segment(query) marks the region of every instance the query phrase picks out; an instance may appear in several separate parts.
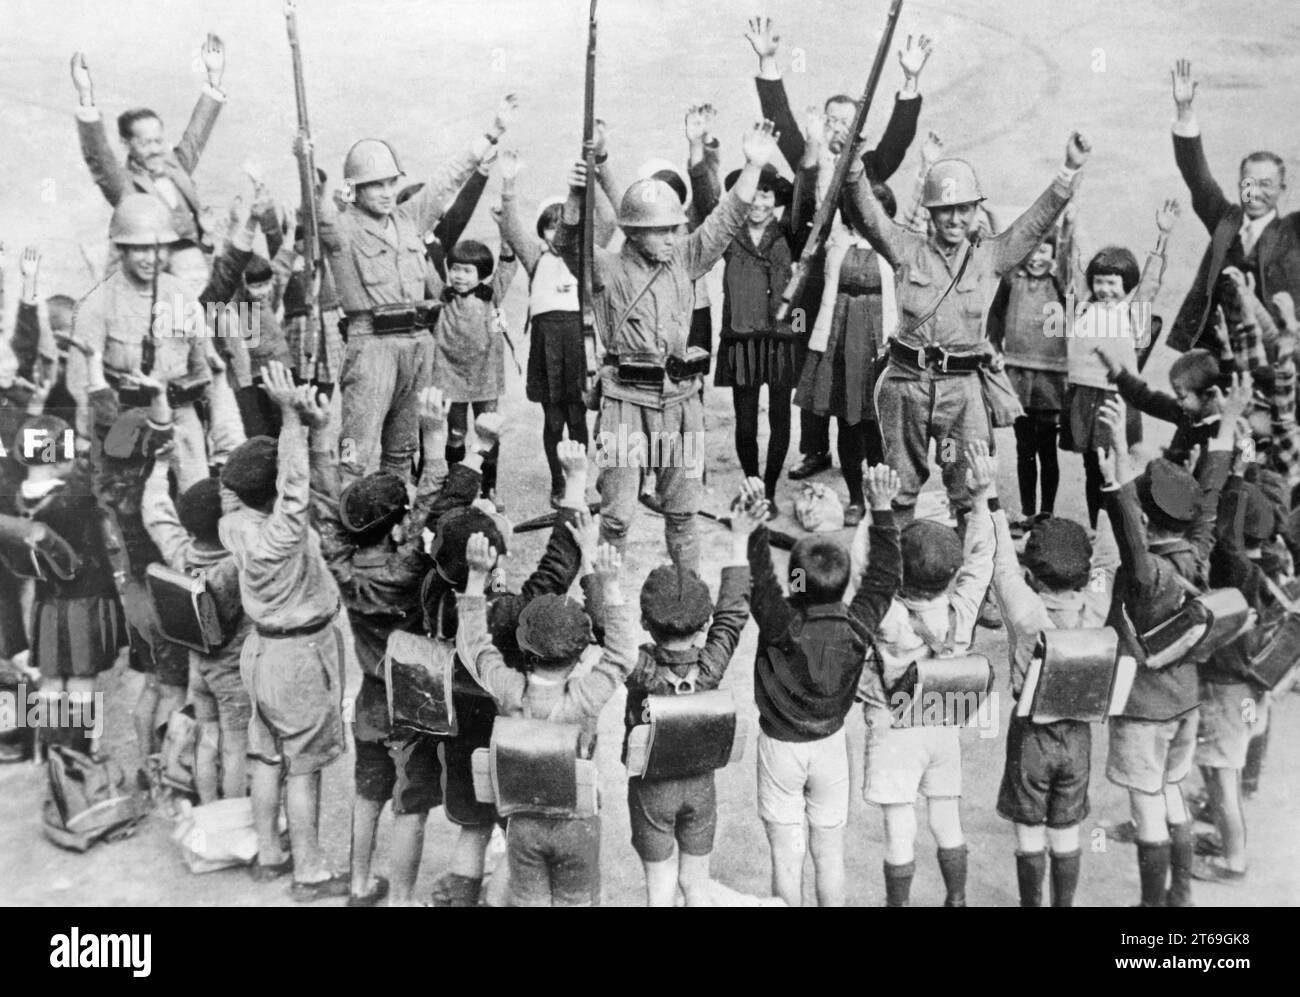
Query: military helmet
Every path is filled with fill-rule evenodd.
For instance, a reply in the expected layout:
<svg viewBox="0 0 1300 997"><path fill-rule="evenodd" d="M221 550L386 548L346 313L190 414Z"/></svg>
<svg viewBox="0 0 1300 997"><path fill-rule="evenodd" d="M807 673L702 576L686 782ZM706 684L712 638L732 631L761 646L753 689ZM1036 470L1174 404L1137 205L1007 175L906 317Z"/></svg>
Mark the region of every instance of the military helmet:
<svg viewBox="0 0 1300 997"><path fill-rule="evenodd" d="M623 228L663 228L684 225L687 220L677 195L667 183L651 178L634 181L624 194L618 216L618 225Z"/></svg>
<svg viewBox="0 0 1300 997"><path fill-rule="evenodd" d="M930 208L952 206L977 202L985 200L973 168L966 161L959 159L944 159L935 163L928 172L923 189L923 207Z"/></svg>
<svg viewBox="0 0 1300 997"><path fill-rule="evenodd" d="M406 175L398 163L392 147L385 141L377 139L362 139L355 143L348 152L344 164L344 180L353 185L357 185Z"/></svg>
<svg viewBox="0 0 1300 997"><path fill-rule="evenodd" d="M170 209L157 197L143 193L132 193L122 198L114 210L109 226L109 240L115 244L125 246L143 246L168 245L181 240L175 230Z"/></svg>

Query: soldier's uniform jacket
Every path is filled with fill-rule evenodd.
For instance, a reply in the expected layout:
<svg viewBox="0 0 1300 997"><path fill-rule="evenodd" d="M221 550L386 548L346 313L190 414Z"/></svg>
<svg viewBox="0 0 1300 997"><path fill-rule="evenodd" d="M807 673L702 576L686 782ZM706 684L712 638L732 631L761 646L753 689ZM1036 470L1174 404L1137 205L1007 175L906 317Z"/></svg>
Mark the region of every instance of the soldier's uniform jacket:
<svg viewBox="0 0 1300 997"><path fill-rule="evenodd" d="M849 193L864 223L866 237L896 272L900 343L913 347L938 346L955 353L976 353L985 341L984 320L1002 275L1020 263L1037 247L1071 197L1071 185L1063 170L1034 203L1002 233L972 245L970 260L962 276L923 327L914 331L914 325L928 313L961 266L966 244L947 254L934 238L915 233L889 220L869 193L869 185L860 170L849 175Z"/></svg>
<svg viewBox="0 0 1300 997"><path fill-rule="evenodd" d="M1115 580L1115 594L1107 624L1119 632L1122 653L1138 656L1134 633L1144 633L1169 619L1181 608L1186 592L1173 576L1178 575L1204 589L1209 557L1213 549L1218 498L1230 470L1231 452L1215 450L1204 454L1196 476L1202 492L1199 517L1186 537L1149 544L1134 481L1105 492L1106 509L1113 523L1122 561ZM1139 667L1122 715L1127 718L1154 721L1172 720L1196 708L1200 701L1197 669L1194 664L1177 662L1159 670Z"/></svg>
<svg viewBox="0 0 1300 997"><path fill-rule="evenodd" d="M651 355L660 361L685 355L692 312L695 306L694 281L711 271L743 226L749 206L731 190L697 229L679 241L670 262L661 266L648 261L628 242L616 253L597 248L594 257L594 308L605 351L613 356ZM701 377L675 381L665 376L663 389L619 382L612 367L602 369L602 390L605 396L659 409L698 395ZM556 245L574 273L579 273L577 250L581 237L581 228L561 222Z"/></svg>
<svg viewBox="0 0 1300 997"><path fill-rule="evenodd" d="M693 682L691 692L704 692L717 689L724 676L749 615L748 595L750 583L748 565L733 565L722 568L718 597L704 645L681 650L669 650L648 642L640 647L636 664L626 681L627 691L625 726L627 731L643 722L642 713L647 697L653 695L679 695L679 681L689 678ZM627 738L625 733L623 756L626 762Z"/></svg>
<svg viewBox="0 0 1300 997"><path fill-rule="evenodd" d="M374 219L353 204L335 218L322 216L320 227L321 239L340 300L341 310L348 316L367 312L384 305L412 305L437 298L443 286L426 254L423 234L436 226L447 205L477 166L478 160L468 151L443 166L418 194L396 208L387 220Z"/></svg>
<svg viewBox="0 0 1300 997"><path fill-rule="evenodd" d="M145 355L145 340L152 330L154 358L151 373L174 381L191 376L209 377L202 336L206 334L200 304L177 278L162 272L157 279L156 311L151 311L155 301L152 287L136 288L120 270L106 279L81 301L74 316L72 339L102 354L107 377L141 368ZM68 355L67 389L79 403L78 431L89 439L91 435L87 409L88 373L85 356L75 348Z"/></svg>

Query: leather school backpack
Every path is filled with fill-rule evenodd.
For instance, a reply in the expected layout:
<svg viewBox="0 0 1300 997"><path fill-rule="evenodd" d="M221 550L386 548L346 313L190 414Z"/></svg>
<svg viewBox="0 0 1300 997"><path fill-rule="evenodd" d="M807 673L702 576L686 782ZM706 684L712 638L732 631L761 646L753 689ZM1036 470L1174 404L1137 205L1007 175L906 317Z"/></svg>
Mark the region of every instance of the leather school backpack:
<svg viewBox="0 0 1300 997"><path fill-rule="evenodd" d="M82 853L98 842L117 840L130 836L147 812L144 797L130 788L122 768L107 759L96 760L82 753L60 745L50 745L47 767L49 795L42 808L43 829L47 837L58 846Z"/></svg>

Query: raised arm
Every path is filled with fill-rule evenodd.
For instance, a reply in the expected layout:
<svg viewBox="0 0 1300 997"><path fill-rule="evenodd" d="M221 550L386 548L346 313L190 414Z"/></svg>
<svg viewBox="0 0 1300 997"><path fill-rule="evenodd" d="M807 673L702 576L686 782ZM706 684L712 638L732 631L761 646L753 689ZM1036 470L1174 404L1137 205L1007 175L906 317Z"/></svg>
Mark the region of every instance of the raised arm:
<svg viewBox="0 0 1300 997"><path fill-rule="evenodd" d="M168 461L159 453L144 487L140 509L143 525L165 561L173 570L186 571L187 554L191 543L188 533L182 525L168 491Z"/></svg>
<svg viewBox="0 0 1300 997"><path fill-rule="evenodd" d="M513 250L527 274L531 277L535 271L543 251L542 242L536 235L525 228L519 216L516 180L522 164L517 154L512 150L504 150L500 156L500 170L502 181L500 219L500 225L503 237Z"/></svg>
<svg viewBox="0 0 1300 997"><path fill-rule="evenodd" d="M1029 208L1004 231L992 239L994 271L1000 275L1020 263L1032 253L1050 231L1056 219L1071 198L1075 178L1091 154L1091 141L1078 131L1072 133L1067 144L1065 162L1051 183Z"/></svg>
<svg viewBox="0 0 1300 997"><path fill-rule="evenodd" d="M762 116L775 125L778 136L779 150L792 171L796 169L804 155L804 141L786 95L777 56L780 38L774 31L770 18L754 18L749 21L746 36L759 59L759 70L756 82Z"/></svg>
<svg viewBox="0 0 1300 997"><path fill-rule="evenodd" d="M1134 318L1143 330L1143 339L1149 339L1151 306L1159 293L1165 269L1168 238L1182 210L1175 199L1167 199L1156 213L1158 235L1155 247L1148 255L1144 264L1139 281L1130 296L1130 307L1139 306ZM1145 342L1138 344L1139 349L1150 344Z"/></svg>
<svg viewBox="0 0 1300 997"><path fill-rule="evenodd" d="M869 175L877 182L886 182L900 167L915 136L922 104L919 88L919 77L933 50L932 40L923 34L913 44L913 37L909 35L906 44L898 53L900 65L904 73L904 85L896 97L890 118L876 148L865 154L863 161Z"/></svg>
<svg viewBox="0 0 1300 997"><path fill-rule="evenodd" d="M490 159L480 162L460 188L456 196L433 230L434 237L446 253L450 253L468 225L476 209L478 203L485 189L490 171Z"/></svg>
<svg viewBox="0 0 1300 997"><path fill-rule="evenodd" d="M870 632L875 632L897 593L902 581L902 564L899 533L892 509L892 501L901 487L898 475L891 467L882 464L866 469L865 482L871 510L871 520L866 568L849 607L849 614L859 620Z"/></svg>
<svg viewBox="0 0 1300 997"><path fill-rule="evenodd" d="M752 499L746 502L739 499L734 502L730 526L732 545L731 557L727 565L723 567L712 620L700 656L701 671L715 686L720 682L729 664L749 615L750 571L748 561L748 539L762 520L766 506Z"/></svg>
<svg viewBox="0 0 1300 997"><path fill-rule="evenodd" d="M847 193L856 210L857 221L861 226L861 234L890 265L897 270L906 258L909 248L915 244L924 244L925 236L909 231L893 221L872 191L871 184L860 163L855 163L850 169L846 182Z"/></svg>
<svg viewBox="0 0 1300 997"><path fill-rule="evenodd" d="M270 514L262 526L259 542L263 548L262 557L286 556L305 543L309 523L310 487L307 429L313 422L304 425L304 419L328 418L327 410L319 410L320 415L302 416L298 403L303 394L296 389L290 371L279 362L271 360L263 370L265 392L281 408L282 428L278 440L277 463L277 495ZM308 392L314 391L308 384L305 388Z"/></svg>
<svg viewBox="0 0 1300 997"><path fill-rule="evenodd" d="M1179 59L1171 72L1172 86L1177 116L1173 128L1173 141L1176 164L1190 192L1193 210L1211 235L1223 217L1235 207L1227 198L1213 177L1204 153L1198 122L1192 108L1197 84L1191 74L1190 61Z"/></svg>

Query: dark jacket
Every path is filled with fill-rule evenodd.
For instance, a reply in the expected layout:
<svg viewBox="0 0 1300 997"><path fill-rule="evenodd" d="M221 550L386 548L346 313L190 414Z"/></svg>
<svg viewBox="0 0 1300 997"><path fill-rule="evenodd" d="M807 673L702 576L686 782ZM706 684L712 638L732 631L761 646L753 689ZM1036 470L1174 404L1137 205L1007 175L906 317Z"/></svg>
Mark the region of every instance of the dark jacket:
<svg viewBox="0 0 1300 997"><path fill-rule="evenodd" d="M1210 173L1200 137L1173 136L1175 160L1191 194L1193 208L1211 236L1196 275L1175 320L1168 339L1170 348L1183 351L1199 346L1217 349L1213 342L1202 342L1202 338L1213 339L1214 284L1225 266L1229 251L1243 223L1243 210L1239 203L1230 202ZM1284 290L1300 296L1300 212L1284 216L1279 215L1265 228L1254 249L1257 297L1271 307L1272 294Z"/></svg>
<svg viewBox="0 0 1300 997"><path fill-rule="evenodd" d="M1180 460L1187 456L1196 445L1203 447L1218 433L1219 420L1193 422L1174 396L1149 387L1143 378L1125 369L1115 381L1120 395L1126 404L1146 414L1175 426L1175 432L1166 449L1166 453L1172 460Z"/></svg>
<svg viewBox="0 0 1300 997"><path fill-rule="evenodd" d="M1213 547L1218 498L1229 471L1231 452L1211 450L1202 461L1197 478L1201 491L1199 516L1185 538L1149 544L1134 481L1105 493L1106 508L1111 519L1120 552L1120 567L1115 577L1114 598L1107 624L1119 631L1122 651L1143 660L1134 633L1144 633L1171 618L1182 607L1186 593L1174 576L1178 575L1202 590L1207 587L1209 556ZM1178 662L1161 669L1149 669L1140 664L1122 716L1129 719L1164 721L1175 719L1199 706L1197 666L1190 662Z"/></svg>
<svg viewBox="0 0 1300 997"><path fill-rule="evenodd" d="M852 604L800 605L786 598L772 567L767 528L761 526L750 536L749 557L752 576L751 608L759 630L754 686L762 731L777 741L806 742L827 737L839 731L853 703L872 634L886 613L901 582L902 567L898 533L891 511L872 512L868 565Z"/></svg>

